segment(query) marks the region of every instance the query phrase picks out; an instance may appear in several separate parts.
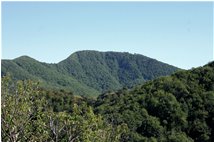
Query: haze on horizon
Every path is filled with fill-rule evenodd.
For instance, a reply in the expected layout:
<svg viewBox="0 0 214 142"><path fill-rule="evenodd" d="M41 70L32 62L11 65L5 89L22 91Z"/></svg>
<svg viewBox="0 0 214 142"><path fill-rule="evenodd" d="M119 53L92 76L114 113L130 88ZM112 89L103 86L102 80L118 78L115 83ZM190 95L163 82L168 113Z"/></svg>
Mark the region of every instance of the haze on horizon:
<svg viewBox="0 0 214 142"><path fill-rule="evenodd" d="M2 59L13 59L23 55L26 55L43 62L52 63L56 63L66 58L71 54L77 51L84 50L110 51L125 52L141 54L184 69L201 66L213 60L213 2L2 2Z"/></svg>

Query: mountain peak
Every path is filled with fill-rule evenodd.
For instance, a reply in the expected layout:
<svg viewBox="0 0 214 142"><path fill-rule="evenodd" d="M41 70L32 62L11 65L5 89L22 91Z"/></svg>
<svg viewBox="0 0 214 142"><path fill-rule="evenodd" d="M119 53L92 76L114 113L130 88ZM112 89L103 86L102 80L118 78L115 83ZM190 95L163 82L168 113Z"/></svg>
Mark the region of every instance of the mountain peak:
<svg viewBox="0 0 214 142"><path fill-rule="evenodd" d="M13 60L36 60L26 55L24 55L19 57L18 57Z"/></svg>

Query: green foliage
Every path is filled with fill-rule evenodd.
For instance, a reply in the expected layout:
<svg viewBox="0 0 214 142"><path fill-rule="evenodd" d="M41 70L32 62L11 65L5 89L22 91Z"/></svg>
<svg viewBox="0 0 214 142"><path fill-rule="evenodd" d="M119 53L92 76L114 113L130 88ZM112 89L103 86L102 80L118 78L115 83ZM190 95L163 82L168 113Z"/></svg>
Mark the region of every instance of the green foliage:
<svg viewBox="0 0 214 142"><path fill-rule="evenodd" d="M162 126L161 126L159 121L156 117L148 116L148 117L142 120L142 122L141 126L137 128L137 132L147 137L159 137L163 134L163 130L164 130Z"/></svg>
<svg viewBox="0 0 214 142"><path fill-rule="evenodd" d="M1 87L2 92L1 96L2 98L1 102L2 110L1 116L2 126L1 132L2 136L2 141L52 141L56 142L60 141L79 142L108 142L110 141L119 142L124 134L127 133L128 129L126 124L123 124L116 126L106 123L103 119L101 115L95 115L92 108L82 101L79 101L72 97L69 98L75 100L70 100L66 103L65 100L55 102L51 104L48 104L50 100L55 100L56 96L51 97L52 93L45 95L47 92L43 90L42 91L38 89L38 84L31 81L21 81L13 82L9 76L2 77ZM57 103L65 102L59 106L63 109L55 111L52 111ZM66 105L67 104L70 104L71 112L67 111L68 109ZM46 97L49 96L48 100ZM78 102L82 102L78 104ZM66 94L65 92L62 93Z"/></svg>
<svg viewBox="0 0 214 142"><path fill-rule="evenodd" d="M140 86L137 86L131 90L121 90L100 95L94 105L96 114L102 114L107 121L115 125L118 125L122 123L126 123L130 131L127 135L127 141L171 141L169 142L188 141L205 142L214 141L214 118L214 67L212 62L205 66L187 71L179 71L167 77L162 77L146 83Z"/></svg>
<svg viewBox="0 0 214 142"><path fill-rule="evenodd" d="M98 96L98 94L105 92L109 90L116 90L120 89L125 86L129 87L158 77L167 75L171 74L177 70L178 68L168 65L142 55L125 53L113 52L82 51L71 54L71 56L64 60L56 64L48 64L39 62L29 57L25 56L20 57L13 60L2 60L2 70L1 72L3 77L8 71L16 80L23 80L28 79L35 80L40 82L40 86L44 88L54 89L56 90L61 89L74 92L77 95L94 96Z"/></svg>
<svg viewBox="0 0 214 142"><path fill-rule="evenodd" d="M1 104L2 108L1 118L2 122L2 141L47 141L102 142L107 142L111 141L116 142L158 142L210 142L214 140L214 61L202 67L197 68L187 71L180 71L166 77L161 77L137 86L131 89L124 88L115 92L109 91L99 96L97 100L76 96L68 90L59 89L61 85L66 88L72 84L83 92L88 90L77 86L83 84L90 89L93 88L91 92L87 92L92 96L95 89L98 93L109 88L113 90L119 88L124 85L127 86L135 84L139 81L143 81L151 79L165 73L164 69L159 66L158 62L144 57L140 55L134 55L109 52L104 53L86 51L82 52L78 52L58 64L51 65L35 61L29 62L29 58L25 57L10 61L11 65L17 69L22 69L26 76L34 80L35 78L41 79L44 86L44 80L51 80L49 85L57 89L40 88L39 84L28 80L20 81L11 80L10 76L4 76L2 80ZM146 68L149 64L155 71L146 72ZM3 71L4 75L6 71L5 67L11 69L7 63L3 63L4 65ZM12 75L17 74L24 78L19 71L14 71ZM145 72L149 75L146 76L141 72ZM69 83L71 78L75 82ZM29 72L33 69L33 75ZM158 72L158 68L162 68Z"/></svg>
<svg viewBox="0 0 214 142"><path fill-rule="evenodd" d="M1 86L2 84L1 93L1 101L2 111L1 115L2 125L2 137L3 141L28 141L28 140L32 135L33 131L32 130L36 124L34 121L35 119L39 119L42 117L41 114L43 107L44 103L45 104L43 99L38 96L37 85L31 81L18 81L17 83L13 83L10 78L11 77L7 76L2 78ZM43 137L42 132L42 128L39 132L34 135L39 138Z"/></svg>

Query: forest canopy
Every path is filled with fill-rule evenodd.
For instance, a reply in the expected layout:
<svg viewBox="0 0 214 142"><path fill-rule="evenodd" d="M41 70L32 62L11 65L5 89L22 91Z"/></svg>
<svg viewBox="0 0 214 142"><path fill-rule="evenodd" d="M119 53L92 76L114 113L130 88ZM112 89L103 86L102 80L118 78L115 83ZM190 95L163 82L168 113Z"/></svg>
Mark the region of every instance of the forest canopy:
<svg viewBox="0 0 214 142"><path fill-rule="evenodd" d="M55 64L51 64L40 62L30 57L26 56L22 56L13 60L2 60L1 73L2 77L8 73L12 75L13 80L24 80L29 79L40 82L40 87L58 90L62 89L73 92L76 95L97 97L100 94L109 90L114 91L120 89L124 87L131 87L140 83L157 78L157 77L169 75L178 70L178 68L145 56L139 54L135 54L116 52L109 52L87 51L80 51L72 54L64 60L60 62Z"/></svg>
<svg viewBox="0 0 214 142"><path fill-rule="evenodd" d="M82 141L86 142L103 141L125 142L129 141L138 142L145 141L178 142L202 142L209 142L214 141L214 62L212 62L202 67L196 68L186 71L178 71L170 76L162 77L147 82L141 85L137 85L130 89L125 88L117 91L110 91L100 95L96 100L84 97L77 96L71 92L63 90L51 90L38 87L39 83L29 80L20 80L16 81L12 80L10 76L6 76L2 77L1 88L2 98L1 102L2 110L1 116L2 124L2 141L71 141L75 142Z"/></svg>

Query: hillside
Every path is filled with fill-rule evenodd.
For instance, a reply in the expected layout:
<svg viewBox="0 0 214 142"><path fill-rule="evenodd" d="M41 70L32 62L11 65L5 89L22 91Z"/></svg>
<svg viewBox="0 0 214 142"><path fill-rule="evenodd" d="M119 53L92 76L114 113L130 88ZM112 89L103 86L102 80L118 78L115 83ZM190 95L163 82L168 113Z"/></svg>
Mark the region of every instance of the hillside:
<svg viewBox="0 0 214 142"><path fill-rule="evenodd" d="M123 141L132 141L136 142L141 141L152 141L175 142L209 142L214 141L214 62L212 62L202 67L201 67L186 71L179 71L169 76L156 79L139 86L137 86L130 91L125 89L100 95L94 105L96 114L102 114L108 122L116 126L125 123L128 125L129 133L125 136Z"/></svg>
<svg viewBox="0 0 214 142"><path fill-rule="evenodd" d="M130 87L158 77L163 76L169 75L179 69L172 66L147 57L142 55L125 53L113 52L84 51L79 51L71 55L66 59L56 64L51 64L43 63L29 57L25 56L20 57L13 60L2 60L1 73L2 76L6 75L6 73L10 73L13 78L17 80L32 79L40 82L40 86L44 87L44 88L69 90L73 92L78 95L91 95L95 96L103 92L110 90L116 90L120 89L124 87Z"/></svg>
<svg viewBox="0 0 214 142"><path fill-rule="evenodd" d="M34 59L31 58L26 56L22 56L13 60L2 60L2 76L3 76L7 73L8 73L16 80L24 80L28 79L32 80L39 81L41 87L46 88L58 90L60 89L69 90L76 93L80 95L89 94L98 94L98 92L94 89L89 87L84 84L79 83L76 79L71 76L65 75L60 73L54 68L54 64L48 64L39 62Z"/></svg>
<svg viewBox="0 0 214 142"><path fill-rule="evenodd" d="M178 71L170 76L162 77L147 82L141 85L138 85L131 89L122 89L116 92L112 91L101 95L95 100L90 98L77 96L69 92L62 90L47 90L39 88L37 83L31 80L17 81L11 80L10 76L6 76L2 77L1 90L2 111L1 115L2 125L2 141L49 141L100 142L158 142L210 142L214 141L214 61L204 66L186 71Z"/></svg>

